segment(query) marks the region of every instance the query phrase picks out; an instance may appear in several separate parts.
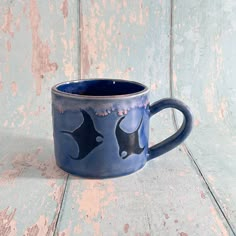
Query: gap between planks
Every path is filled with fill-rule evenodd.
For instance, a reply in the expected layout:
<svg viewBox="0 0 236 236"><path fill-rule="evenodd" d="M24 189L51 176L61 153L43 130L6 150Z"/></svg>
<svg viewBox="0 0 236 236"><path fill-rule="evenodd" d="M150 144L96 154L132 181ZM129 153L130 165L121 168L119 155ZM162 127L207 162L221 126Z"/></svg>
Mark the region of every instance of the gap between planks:
<svg viewBox="0 0 236 236"><path fill-rule="evenodd" d="M78 69L78 74L79 78L77 79L82 79L82 67L81 63L82 51L82 11L81 0L78 0L77 5L77 12L78 12L76 20L77 21L76 24L78 25L77 30L78 34L77 35L78 41L77 39L78 47L77 57ZM63 209L64 202L66 198L66 193L67 191L70 174L67 174L67 175L64 186L64 190L62 196L61 202L60 203L59 210L56 217L56 221L53 233L53 236L56 236L58 233L58 227L62 213Z"/></svg>
<svg viewBox="0 0 236 236"><path fill-rule="evenodd" d="M194 156L189 148L185 142L180 146L182 146L184 151L187 155L191 161L192 164L204 183L206 187L210 194L212 201L213 201L224 218L233 235L236 236L236 233L230 221L226 215L223 208L221 206L211 187L201 169L194 157ZM173 34L174 14L174 0L170 0L170 25L169 40L170 38L169 45L170 54L169 59L169 87L170 97L172 98L176 98L174 97L173 86L173 57L174 41ZM177 122L177 118L176 113L174 109L171 109L172 116L172 120L174 128L177 131L179 127Z"/></svg>
<svg viewBox="0 0 236 236"><path fill-rule="evenodd" d="M56 236L57 232L58 224L61 216L63 205L65 199L67 187L68 185L68 181L70 174L67 174L67 175L64 185L64 189L63 191L61 200L58 212L56 216L55 215L56 220L54 229L53 234L53 236Z"/></svg>
<svg viewBox="0 0 236 236"><path fill-rule="evenodd" d="M194 157L190 150L186 144L187 143L183 143L182 146L185 152L191 161L192 164L204 183L209 192L212 199L221 213L233 234L234 235L236 236L236 232L234 231L233 227L230 222L221 206L213 192L209 184ZM169 87L170 97L174 99L173 88L173 47L174 43L173 34L173 18L174 0L170 0L170 21L169 44L169 48L170 52L169 61ZM77 8L78 8L78 17L77 22L79 22L78 33L78 39L79 37L78 44L78 59L79 63L78 68L78 74L81 80L82 78L82 68L81 64L82 48L82 22L82 13L81 0L79 0ZM69 177L69 173L65 181L64 190L62 198L60 205L59 211L56 217L56 222L53 234L53 236L56 236L56 232L57 234L59 220L61 216L63 205L65 199L66 193ZM178 129L176 114L174 109L170 109L172 110L172 120L175 131L176 130Z"/></svg>

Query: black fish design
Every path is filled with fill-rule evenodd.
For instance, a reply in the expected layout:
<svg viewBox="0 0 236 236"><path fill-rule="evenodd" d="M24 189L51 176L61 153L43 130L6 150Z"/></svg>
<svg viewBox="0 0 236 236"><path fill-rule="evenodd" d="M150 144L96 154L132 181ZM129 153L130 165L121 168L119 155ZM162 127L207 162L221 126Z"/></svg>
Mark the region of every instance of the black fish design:
<svg viewBox="0 0 236 236"><path fill-rule="evenodd" d="M92 119L86 111L82 110L81 112L82 112L84 120L82 124L76 129L72 132L68 131L61 131L64 133L70 134L74 139L78 145L79 147L79 153L78 157L74 158L75 157L69 156L73 159L80 160L84 158L95 148L103 142L101 138L105 138L95 129ZM97 139L100 138L100 141Z"/></svg>
<svg viewBox="0 0 236 236"><path fill-rule="evenodd" d="M138 132L140 128L142 122L142 118L137 129L137 130L131 133L127 133L120 128L120 124L125 117L125 116L119 120L117 124L116 131L115 131L119 147L119 154L122 159L126 159L129 155L134 154L139 154L144 150L144 146L142 149L139 145L139 137ZM125 155L121 155L124 154L125 151Z"/></svg>

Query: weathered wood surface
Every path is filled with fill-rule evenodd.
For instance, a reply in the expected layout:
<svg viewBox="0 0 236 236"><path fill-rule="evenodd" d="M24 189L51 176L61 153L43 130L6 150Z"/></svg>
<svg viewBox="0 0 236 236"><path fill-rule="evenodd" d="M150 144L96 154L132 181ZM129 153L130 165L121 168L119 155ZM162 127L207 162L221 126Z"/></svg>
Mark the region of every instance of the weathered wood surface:
<svg viewBox="0 0 236 236"><path fill-rule="evenodd" d="M0 236L17 235L52 235L55 229L61 205L67 174L57 168L54 161L51 122L50 87L57 82L74 78L78 73L77 60L78 53L77 31L78 25L76 5L78 1L38 1L34 0L14 1L0 1L0 123Z"/></svg>
<svg viewBox="0 0 236 236"><path fill-rule="evenodd" d="M213 203L200 178L193 170L190 162L182 152L175 150L163 158L149 163L143 170L133 175L111 180L85 180L70 176L67 187L66 195L58 225L58 229L59 235L98 235L187 235L230 235L230 231L224 221L218 213Z"/></svg>
<svg viewBox="0 0 236 236"><path fill-rule="evenodd" d="M193 110L195 118L195 126L191 138L187 140L187 146L190 151L192 156L224 213L236 233L236 161L235 157L236 151L236 85L235 81L236 69L235 65L236 57L236 52L234 44L236 41L236 2L233 0L223 0L209 1L189 1L175 0L173 8L173 86L174 95L183 100L188 101L189 105Z"/></svg>
<svg viewBox="0 0 236 236"><path fill-rule="evenodd" d="M149 0L131 1L95 0L87 1L51 0L46 3L36 0L9 1L0 2L0 41L0 135L0 235L137 235L141 236L154 235L234 235L231 229L235 227L235 186L233 153L235 153L235 89L233 84L235 53L229 48L235 38L234 0L200 1L159 1ZM88 180L68 175L56 167L53 155L50 98L50 87L57 82L76 78L79 73L81 78L108 77L137 80L151 87L151 102L171 95L170 88L172 84L172 94L187 102L193 110L195 117L195 129L186 144L193 154L193 159L187 155L185 148L177 148L156 160L151 161L144 169L135 174L120 178L104 180ZM174 132L170 111L164 111L152 120L150 142L153 144ZM201 172L196 168L195 161Z"/></svg>
<svg viewBox="0 0 236 236"><path fill-rule="evenodd" d="M181 235L226 235L231 234L229 227L215 205L200 175L196 172L186 154L177 149L156 160L152 161L141 171L133 175L117 179L105 180L85 180L70 176L68 182L62 209L64 213L60 215L57 233L61 235ZM151 100L169 96L169 71L170 49L169 45L170 19L171 2L142 1L137 4L126 1L119 2L109 1L82 1L81 10L81 39L82 77L105 77L109 76L140 81L151 87ZM170 114L166 112L158 116L152 123L152 131L151 140L155 143L155 137L163 138L173 131Z"/></svg>
<svg viewBox="0 0 236 236"><path fill-rule="evenodd" d="M10 132L32 136L37 136L52 138L51 121L50 90L51 86L60 81L77 78L78 72L78 26L77 1L52 1L47 1L47 3L35 0L14 1L6 0L0 2L0 37L1 41L0 48L0 98L1 104L0 127Z"/></svg>

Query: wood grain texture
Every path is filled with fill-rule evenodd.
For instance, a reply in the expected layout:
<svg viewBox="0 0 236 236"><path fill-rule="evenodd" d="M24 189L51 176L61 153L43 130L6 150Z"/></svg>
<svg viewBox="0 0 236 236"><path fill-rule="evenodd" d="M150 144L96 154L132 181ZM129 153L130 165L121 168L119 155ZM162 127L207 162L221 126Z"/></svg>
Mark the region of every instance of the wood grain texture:
<svg viewBox="0 0 236 236"><path fill-rule="evenodd" d="M75 79L78 75L78 41L77 30L78 26L76 1L52 1L25 0L17 1L0 1L0 107L0 230L0 236L17 235L25 235L29 236L42 235L52 235L56 226L64 191L67 174L60 170L55 164L53 149L51 121L51 106L50 89L53 84L64 80Z"/></svg>
<svg viewBox="0 0 236 236"><path fill-rule="evenodd" d="M203 1L175 1L172 10L171 1L153 0L127 1L101 0L80 1L70 0L51 1L27 0L16 1L4 0L0 4L0 105L0 235L27 235L31 236L52 235L64 236L69 235L132 235L139 236L162 235L207 235L233 235L231 228L235 228L235 182L233 153L235 153L235 87L233 87L235 52L231 49L235 40L235 4L233 0ZM178 148L147 164L144 169L135 174L121 178L104 180L88 180L68 175L55 165L52 138L50 96L50 88L56 82L78 78L104 77L130 79L144 83L151 88L150 102L170 96L170 79L172 79L174 95L188 103L194 111L196 127L187 144L194 156L193 160L187 156L183 148ZM171 121L171 113L167 110L154 117L151 124L150 146L175 132ZM210 187L208 189L200 173L196 171L195 160ZM218 206L212 197L211 192L216 196ZM173 36L170 43L170 33L172 29ZM227 221L218 207L222 208ZM171 26L171 12L174 19Z"/></svg>
<svg viewBox="0 0 236 236"><path fill-rule="evenodd" d="M76 177L70 177L61 216L58 225L58 235L146 235L202 235L206 236L213 235L230 235L230 231L225 223L219 215L212 201L198 176L193 170L190 162L182 152L175 150L164 157L151 162L142 170L135 174L120 178L108 180L90 180L80 179Z"/></svg>
<svg viewBox="0 0 236 236"><path fill-rule="evenodd" d="M236 93L235 78L236 70L234 65L236 58L236 53L234 43L236 39L235 15L236 5L235 1L230 0L204 1L184 1L174 0L173 27L173 87L174 95L182 100L186 100L193 111L195 118L195 127L191 136L187 141L187 145L191 152L194 160L202 172L206 180L224 213L236 233L236 161L235 157L236 149L236 118L235 114L236 104Z"/></svg>
<svg viewBox="0 0 236 236"><path fill-rule="evenodd" d="M144 169L135 174L121 178L106 180L87 180L71 176L69 178L64 200L58 224L57 235L182 235L230 235L230 230L226 222L215 206L199 175L195 171L187 155L177 148L164 156L147 164ZM81 10L81 78L102 77L110 77L135 80L147 84L151 89L151 102L157 99L169 96L169 66L170 54L169 41L171 5L168 1L139 1L138 3L130 1L114 1L82 1ZM168 110L154 118L151 127L151 144L163 138L173 132L170 115Z"/></svg>
<svg viewBox="0 0 236 236"><path fill-rule="evenodd" d="M57 217L59 213L63 196L67 174L58 168L55 164L53 152L53 144L51 140L13 135L8 133L2 133L0 141L1 142L0 175L0 235L52 235L54 231L57 221Z"/></svg>
<svg viewBox="0 0 236 236"><path fill-rule="evenodd" d="M78 31L77 6L77 1L47 1L47 3L42 3L36 0L26 0L22 1L5 1L1 2L0 7L2 13L0 17L0 36L1 40L0 49L0 96L1 106L0 129L7 130L14 133L45 137L51 138L51 124L50 89L52 85L58 82L71 79L76 79L78 75ZM48 125L44 125L46 120L48 120Z"/></svg>
<svg viewBox="0 0 236 236"><path fill-rule="evenodd" d="M80 24L81 34L81 79L92 78L113 78L134 80L146 84L151 90L150 99L151 103L159 99L169 96L169 35L170 27L169 23L170 9L170 3L161 1L141 1L136 2L132 1L100 1L81 1L80 11L81 10ZM171 125L170 115L170 111L163 111L158 117L166 120L162 125L158 122L152 124L151 128L153 133L152 137L156 137L159 141L168 135L173 129ZM156 141L156 138L151 140L152 145ZM157 134L156 130L162 132ZM152 119L157 121L157 118Z"/></svg>

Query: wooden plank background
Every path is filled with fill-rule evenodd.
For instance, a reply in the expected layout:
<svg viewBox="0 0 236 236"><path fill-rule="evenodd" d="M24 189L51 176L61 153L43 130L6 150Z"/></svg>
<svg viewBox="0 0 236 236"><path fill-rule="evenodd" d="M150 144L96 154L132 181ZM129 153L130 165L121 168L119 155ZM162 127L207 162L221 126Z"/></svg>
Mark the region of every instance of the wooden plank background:
<svg viewBox="0 0 236 236"><path fill-rule="evenodd" d="M234 0L199 1L187 0L145 0L133 1L95 0L85 1L51 0L44 2L37 0L27 0L15 1L5 0L0 3L0 165L0 235L137 235L141 236L156 235L235 235L236 221L236 177L235 173L236 163L234 158L236 142L235 92L234 77L236 73L234 65L236 54L234 47L236 33L235 4ZM93 78L106 77L136 80L149 86L151 90L151 102L170 96L178 97L190 105L195 117L195 129L186 144L151 162L141 172L121 178L103 180L88 180L68 175L56 167L53 155L50 98L50 87L57 82L80 78ZM167 110L152 119L150 141L151 145L173 133L175 128L180 122L181 117Z"/></svg>
<svg viewBox="0 0 236 236"><path fill-rule="evenodd" d="M195 165L201 172L208 186L232 228L236 231L236 161L235 157L236 145L236 86L235 82L236 68L234 64L236 60L236 50L234 44L236 37L236 17L235 13L236 9L236 2L232 0L223 1L219 0L214 1L213 5L211 1L183 1L175 0L173 7L173 87L174 95L183 100L187 101L194 112L195 120L195 128L191 137L187 142L188 151Z"/></svg>
<svg viewBox="0 0 236 236"><path fill-rule="evenodd" d="M53 154L53 148L51 122L51 114L50 89L52 85L60 81L71 79L78 76L78 26L77 1L38 1L34 0L12 1L0 1L0 103L1 107L0 116L0 236L17 235L52 235L56 226L64 191L67 175L56 167Z"/></svg>

